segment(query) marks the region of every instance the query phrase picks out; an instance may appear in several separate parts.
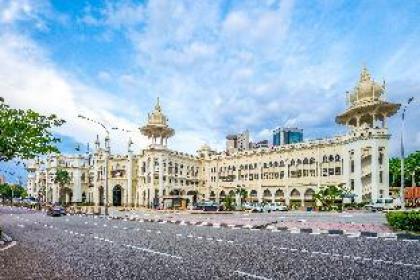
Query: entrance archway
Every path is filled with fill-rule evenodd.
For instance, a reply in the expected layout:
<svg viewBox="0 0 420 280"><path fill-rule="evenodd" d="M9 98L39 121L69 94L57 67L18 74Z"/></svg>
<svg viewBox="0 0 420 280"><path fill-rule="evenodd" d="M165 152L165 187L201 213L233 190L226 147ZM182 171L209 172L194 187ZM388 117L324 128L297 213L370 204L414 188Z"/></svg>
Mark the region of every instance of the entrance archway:
<svg viewBox="0 0 420 280"><path fill-rule="evenodd" d="M121 186L117 185L113 188L113 206L121 206L122 196L122 191Z"/></svg>

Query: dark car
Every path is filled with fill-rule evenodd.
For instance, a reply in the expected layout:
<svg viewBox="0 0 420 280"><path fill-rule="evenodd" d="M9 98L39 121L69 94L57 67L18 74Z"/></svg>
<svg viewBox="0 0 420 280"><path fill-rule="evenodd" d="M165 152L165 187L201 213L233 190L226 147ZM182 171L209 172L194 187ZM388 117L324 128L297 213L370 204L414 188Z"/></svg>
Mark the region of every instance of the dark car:
<svg viewBox="0 0 420 280"><path fill-rule="evenodd" d="M219 211L223 210L223 206L215 202L211 201L203 201L205 202L200 202L196 204L193 208L194 210L211 211Z"/></svg>
<svg viewBox="0 0 420 280"><path fill-rule="evenodd" d="M66 214L65 212L65 208L58 204L52 204L54 205L50 206L47 212L47 215L54 216L61 216Z"/></svg>

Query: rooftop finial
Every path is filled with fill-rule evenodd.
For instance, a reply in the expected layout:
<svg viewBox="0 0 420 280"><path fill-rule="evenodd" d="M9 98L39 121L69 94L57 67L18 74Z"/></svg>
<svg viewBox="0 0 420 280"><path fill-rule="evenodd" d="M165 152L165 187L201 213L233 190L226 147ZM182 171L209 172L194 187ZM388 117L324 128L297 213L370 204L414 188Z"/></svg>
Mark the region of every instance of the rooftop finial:
<svg viewBox="0 0 420 280"><path fill-rule="evenodd" d="M364 65L361 72L360 77L360 81L366 81L370 80L370 74L365 64Z"/></svg>
<svg viewBox="0 0 420 280"><path fill-rule="evenodd" d="M159 95L157 98L157 102L155 108L156 110L161 111L160 104Z"/></svg>

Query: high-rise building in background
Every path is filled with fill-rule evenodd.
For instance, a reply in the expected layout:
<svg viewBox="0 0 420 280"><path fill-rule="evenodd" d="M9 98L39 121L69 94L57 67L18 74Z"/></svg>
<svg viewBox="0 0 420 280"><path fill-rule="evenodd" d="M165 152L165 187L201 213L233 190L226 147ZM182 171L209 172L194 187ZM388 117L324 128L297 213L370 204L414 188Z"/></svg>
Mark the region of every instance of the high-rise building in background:
<svg viewBox="0 0 420 280"><path fill-rule="evenodd" d="M295 128L278 128L274 130L273 131L273 146L278 146L282 145L289 144L299 143L303 141L303 129Z"/></svg>
<svg viewBox="0 0 420 280"><path fill-rule="evenodd" d="M244 132L237 134L232 135L228 135L226 138L226 151L230 153L237 151L245 150L249 149L250 145L249 138L249 132L250 131L246 130Z"/></svg>

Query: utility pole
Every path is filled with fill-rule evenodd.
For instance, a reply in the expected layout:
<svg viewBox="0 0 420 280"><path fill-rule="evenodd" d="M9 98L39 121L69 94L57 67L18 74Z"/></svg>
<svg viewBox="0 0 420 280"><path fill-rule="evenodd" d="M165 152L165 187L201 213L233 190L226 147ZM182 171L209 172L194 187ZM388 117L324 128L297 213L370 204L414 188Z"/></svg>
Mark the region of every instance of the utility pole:
<svg viewBox="0 0 420 280"><path fill-rule="evenodd" d="M402 113L401 130L401 138L400 136L401 144L401 170L401 174L400 191L401 209L405 209L404 187L404 160L404 130L405 122L404 124L405 118L405 113L408 106L414 99L414 97L410 97L408 100L406 105L404 105Z"/></svg>

